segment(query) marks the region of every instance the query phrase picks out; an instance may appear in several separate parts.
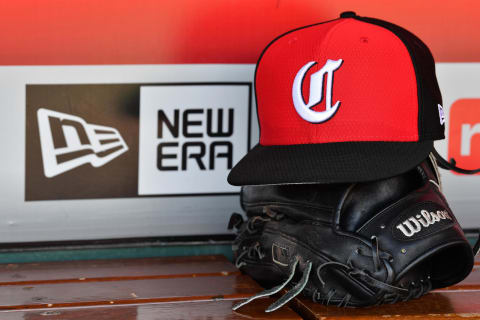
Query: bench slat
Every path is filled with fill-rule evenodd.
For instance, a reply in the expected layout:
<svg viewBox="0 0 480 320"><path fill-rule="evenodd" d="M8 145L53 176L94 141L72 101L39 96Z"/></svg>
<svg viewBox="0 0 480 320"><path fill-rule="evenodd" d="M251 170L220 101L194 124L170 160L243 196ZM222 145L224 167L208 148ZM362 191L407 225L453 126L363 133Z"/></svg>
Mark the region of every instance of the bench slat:
<svg viewBox="0 0 480 320"><path fill-rule="evenodd" d="M144 280L66 283L33 285L29 286L4 286L0 292L0 310L24 308L57 307L94 305L125 304L178 301L211 300L225 298L240 298L247 297L262 290L251 278L242 275L234 276L208 277L179 278Z"/></svg>
<svg viewBox="0 0 480 320"><path fill-rule="evenodd" d="M333 306L324 306L305 299L295 300L296 306L313 319L318 319L327 320L334 319L338 320L349 319L361 320L372 319L400 319L404 320L417 319L463 319L467 318L476 319L480 319L480 291L436 291L428 294L420 299L416 299L406 302L401 302L391 305L385 305L362 308L340 308Z"/></svg>
<svg viewBox="0 0 480 320"><path fill-rule="evenodd" d="M69 320L88 319L95 320L99 319L104 320L134 319L143 320L151 320L166 319L170 320L199 319L217 319L234 320L257 319L299 320L303 319L289 308L284 308L271 313L265 313L264 309L274 301L267 298L248 305L244 307L238 312L232 312L231 307L240 300L205 301L182 303L167 303L147 304L135 306L84 307L82 308L53 308L46 310L39 310L4 312L0 312L0 319L5 320Z"/></svg>
<svg viewBox="0 0 480 320"><path fill-rule="evenodd" d="M218 255L216 256L172 257L129 259L97 260L53 262L13 264L0 264L0 285L9 285L16 284L20 285L44 283L54 283L60 280L69 281L77 281L110 279L117 278L143 278L148 279L156 276L173 277L177 277L181 275L188 276L192 276L200 274L216 274L223 275L231 273L236 273L239 271L223 256Z"/></svg>

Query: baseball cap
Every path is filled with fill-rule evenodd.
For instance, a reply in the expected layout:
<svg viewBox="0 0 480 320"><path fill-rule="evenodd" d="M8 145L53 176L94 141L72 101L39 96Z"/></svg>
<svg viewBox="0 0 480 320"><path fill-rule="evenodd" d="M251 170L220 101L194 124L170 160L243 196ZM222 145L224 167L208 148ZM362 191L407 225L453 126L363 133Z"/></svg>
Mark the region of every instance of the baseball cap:
<svg viewBox="0 0 480 320"><path fill-rule="evenodd" d="M263 51L257 63L255 74L255 90L260 133L260 142L236 164L228 176L228 183L235 185L306 183L333 183L370 181L389 177L406 172L420 163L433 151L433 140L443 139L445 118L443 111L441 95L436 78L434 59L428 47L412 33L394 24L377 19L359 16L352 12L344 12L337 19L292 30L274 39Z"/></svg>

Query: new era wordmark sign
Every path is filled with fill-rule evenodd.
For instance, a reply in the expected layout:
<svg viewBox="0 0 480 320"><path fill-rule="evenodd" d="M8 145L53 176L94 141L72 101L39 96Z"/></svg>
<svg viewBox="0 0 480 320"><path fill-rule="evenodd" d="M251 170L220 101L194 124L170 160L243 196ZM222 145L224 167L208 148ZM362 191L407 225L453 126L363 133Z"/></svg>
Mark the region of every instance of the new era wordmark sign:
<svg viewBox="0 0 480 320"><path fill-rule="evenodd" d="M139 195L166 194L198 194L236 192L237 188L228 184L226 180L229 170L248 150L248 141L249 131L248 124L250 105L250 85L245 83L226 83L222 84L175 84L156 86L142 86L140 90L140 138L139 161L139 180L138 189Z"/></svg>
<svg viewBox="0 0 480 320"><path fill-rule="evenodd" d="M177 83L173 84L121 84L27 85L26 177L25 200L74 199L177 195L224 194L237 193L238 189L227 184L226 177L232 166L249 150L249 121L251 109L251 83Z"/></svg>

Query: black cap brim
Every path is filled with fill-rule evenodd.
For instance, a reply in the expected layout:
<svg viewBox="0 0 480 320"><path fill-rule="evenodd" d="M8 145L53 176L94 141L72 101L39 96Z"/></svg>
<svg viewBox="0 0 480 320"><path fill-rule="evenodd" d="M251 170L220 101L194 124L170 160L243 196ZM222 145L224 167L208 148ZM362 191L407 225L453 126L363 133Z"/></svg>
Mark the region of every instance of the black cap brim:
<svg viewBox="0 0 480 320"><path fill-rule="evenodd" d="M421 142L349 142L272 146L256 145L231 171L228 177L228 182L233 185L287 184L300 183L338 183L371 181L391 177L408 171L423 161L433 149L433 141L423 141Z"/></svg>

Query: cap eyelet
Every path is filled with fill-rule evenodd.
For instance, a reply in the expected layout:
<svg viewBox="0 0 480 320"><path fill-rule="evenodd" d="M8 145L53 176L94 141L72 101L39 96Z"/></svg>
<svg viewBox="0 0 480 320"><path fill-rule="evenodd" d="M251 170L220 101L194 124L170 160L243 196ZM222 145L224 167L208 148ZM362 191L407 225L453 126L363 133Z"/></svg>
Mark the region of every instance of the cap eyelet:
<svg viewBox="0 0 480 320"><path fill-rule="evenodd" d="M340 14L340 18L352 18L357 16L355 12L353 11L345 11Z"/></svg>

